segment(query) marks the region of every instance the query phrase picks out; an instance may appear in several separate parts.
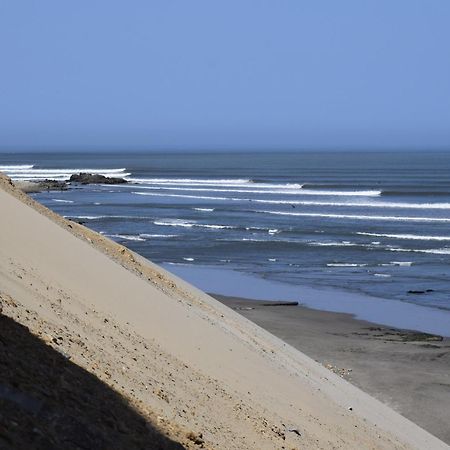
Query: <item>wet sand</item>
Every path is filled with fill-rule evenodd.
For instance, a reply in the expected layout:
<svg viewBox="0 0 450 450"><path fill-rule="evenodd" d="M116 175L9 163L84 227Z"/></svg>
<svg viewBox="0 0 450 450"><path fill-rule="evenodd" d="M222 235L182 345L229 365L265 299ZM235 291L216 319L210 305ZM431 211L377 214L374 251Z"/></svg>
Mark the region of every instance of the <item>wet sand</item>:
<svg viewBox="0 0 450 450"><path fill-rule="evenodd" d="M352 315L315 310L300 306L286 306L278 305L268 306L271 302L243 299L212 294L215 298L327 367L334 372L380 400L441 439L450 444L450 339L438 336L397 329L355 319Z"/></svg>

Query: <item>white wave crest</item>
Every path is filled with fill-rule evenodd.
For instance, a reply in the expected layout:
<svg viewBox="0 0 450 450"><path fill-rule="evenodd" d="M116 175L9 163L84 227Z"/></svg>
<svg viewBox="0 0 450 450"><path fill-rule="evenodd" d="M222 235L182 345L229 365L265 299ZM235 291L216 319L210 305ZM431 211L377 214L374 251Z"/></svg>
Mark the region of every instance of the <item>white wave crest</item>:
<svg viewBox="0 0 450 450"><path fill-rule="evenodd" d="M327 247L357 247L355 246L363 247L367 245L362 244L354 243L343 241L341 242L308 242L308 245L314 246Z"/></svg>
<svg viewBox="0 0 450 450"><path fill-rule="evenodd" d="M153 222L155 225L181 227L190 228L194 227L212 229L235 229L236 227L228 225L208 224L203 224L192 221L186 221L179 219L168 219L164 220L157 220Z"/></svg>
<svg viewBox="0 0 450 450"><path fill-rule="evenodd" d="M183 227L190 228L194 226L195 222L190 222L179 219L167 219L163 220L157 220L153 222L156 225L162 226L166 226Z"/></svg>
<svg viewBox="0 0 450 450"><path fill-rule="evenodd" d="M35 166L31 164L32 165L0 165L0 171L13 171L28 170L33 168Z"/></svg>
<svg viewBox="0 0 450 450"><path fill-rule="evenodd" d="M179 185L188 184L192 184L205 185L203 184L215 185L232 184L230 185L240 184L244 184L251 183L251 179L209 179L171 178L129 178L128 180L135 183L142 184L181 184Z"/></svg>
<svg viewBox="0 0 450 450"><path fill-rule="evenodd" d="M98 219L107 218L111 216L102 216L84 215L78 215L76 216L63 216L64 218L73 219L71 220L77 219L94 220Z"/></svg>
<svg viewBox="0 0 450 450"><path fill-rule="evenodd" d="M286 200L278 199L274 200L268 199L256 199L232 197L203 196L199 195L177 194L133 191L133 194L148 196L171 197L179 198L202 199L225 201L251 202L265 204L278 204L310 206L350 207L379 208L404 209L450 209L450 203L414 203L382 202L342 202L320 201L298 200ZM201 189L201 191L212 192L237 192L250 193L281 194L279 195L292 194L301 195L305 193L310 196L306 191L293 192L279 191L262 191L213 189ZM163 188L151 188L141 187L141 189L164 190L170 190ZM177 190L196 191L193 189L174 189Z"/></svg>
<svg viewBox="0 0 450 450"><path fill-rule="evenodd" d="M48 174L58 174L77 173L84 172L82 173L103 174L105 173L110 174L120 174L126 171L126 168L113 169L103 168L99 169L89 168L75 168L53 169L9 169L8 171L11 173L26 173L43 175Z"/></svg>
<svg viewBox="0 0 450 450"><path fill-rule="evenodd" d="M354 191L339 191L302 189L302 185L297 185L257 184L253 184L246 186L241 186L246 188L244 189L234 189L240 186L232 185L233 189L223 188L227 185L220 185L219 189L214 187L210 188L203 187L199 188L191 184L189 187L170 187L170 185L166 186L141 186L141 189L153 190L176 191L208 192L241 193L272 194L293 195L324 196L353 196L372 197L381 195L381 191L376 190Z"/></svg>
<svg viewBox="0 0 450 450"><path fill-rule="evenodd" d="M392 265L405 267L409 267L413 265L413 262L399 261L392 261L390 264Z"/></svg>
<svg viewBox="0 0 450 450"><path fill-rule="evenodd" d="M69 179L71 175L82 172L102 175L107 176L116 176L125 177L131 175L131 173L127 173L125 168L60 168L62 169L52 168L47 169L43 168L37 168L33 165L0 165L0 171L4 172L15 181L36 181L46 179L50 179L60 181L65 181Z"/></svg>
<svg viewBox="0 0 450 450"><path fill-rule="evenodd" d="M62 203L73 203L75 202L71 200L57 199L52 199L52 201Z"/></svg>
<svg viewBox="0 0 450 450"><path fill-rule="evenodd" d="M139 236L143 238L168 238L177 237L180 235L174 234L151 234L143 233L139 235Z"/></svg>
<svg viewBox="0 0 450 450"><path fill-rule="evenodd" d="M150 220L153 218L146 216L122 215L99 215L95 216L89 215L66 215L62 217L64 217L70 219L89 219L93 220L98 219L118 219L139 220Z"/></svg>
<svg viewBox="0 0 450 450"><path fill-rule="evenodd" d="M435 236L425 235L403 234L387 234L377 233L361 232L357 232L356 234L365 236L378 237L383 237L396 239L417 240L443 241L450 241L450 236Z"/></svg>
<svg viewBox="0 0 450 450"><path fill-rule="evenodd" d="M150 196L165 197L186 198L198 199L215 200L235 200L235 199L231 199L226 197L222 197L200 196L184 195L172 194L168 194L152 193L142 192L134 191L136 192L132 192L132 194L144 196ZM237 199L236 200L240 200L241 199Z"/></svg>
<svg viewBox="0 0 450 450"><path fill-rule="evenodd" d="M141 189L153 190L162 191L178 191L201 192L213 192L236 193L241 193L272 194L295 195L309 194L311 195L309 191L304 191L300 189L295 189L284 187L280 187L274 190L277 186L271 185L266 187L272 189L268 190L268 189L261 190L262 186L256 186L260 190L249 189L241 189L207 188L165 187L157 186L159 187L151 186L140 186ZM248 200L247 198L242 200Z"/></svg>
<svg viewBox="0 0 450 450"><path fill-rule="evenodd" d="M390 248L387 250L398 252L408 252L423 253L441 255L450 255L450 248L432 249L412 249L394 248Z"/></svg>
<svg viewBox="0 0 450 450"><path fill-rule="evenodd" d="M113 238L118 238L131 241L144 241L146 240L139 235L138 236L134 235L115 234L105 234L105 236Z"/></svg>
<svg viewBox="0 0 450 450"><path fill-rule="evenodd" d="M388 202L380 202L376 201L370 202L340 202L318 201L285 200L254 199L253 201L257 203L270 204L287 204L291 205L314 206L348 207L380 208L409 209L450 209L450 203L410 203Z"/></svg>
<svg viewBox="0 0 450 450"><path fill-rule="evenodd" d="M212 224L214 225L204 224L195 224L194 226L203 228L218 229L234 229L237 227L226 225L218 225Z"/></svg>
<svg viewBox="0 0 450 450"><path fill-rule="evenodd" d="M348 263L327 263L329 264L325 264L329 267L366 267L367 265L368 264Z"/></svg>
<svg viewBox="0 0 450 450"><path fill-rule="evenodd" d="M391 216L376 216L372 215L368 216L364 215L336 214L314 213L303 213L287 212L279 211L257 210L252 211L256 213L261 213L277 215L293 216L306 217L320 217L324 218L347 219L362 220L395 221L404 221L427 222L450 223L450 218L442 218L420 217Z"/></svg>

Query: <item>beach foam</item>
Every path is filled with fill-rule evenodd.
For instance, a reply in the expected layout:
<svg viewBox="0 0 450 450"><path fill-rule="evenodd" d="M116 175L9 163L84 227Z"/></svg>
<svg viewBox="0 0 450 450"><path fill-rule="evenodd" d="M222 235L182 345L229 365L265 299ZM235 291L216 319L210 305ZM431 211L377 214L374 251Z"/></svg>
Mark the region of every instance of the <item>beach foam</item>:
<svg viewBox="0 0 450 450"><path fill-rule="evenodd" d="M450 255L450 248L430 249L413 249L393 248L389 248L390 251L403 252L407 252L424 253L440 255Z"/></svg>
<svg viewBox="0 0 450 450"><path fill-rule="evenodd" d="M139 235L133 235L115 234L105 234L105 236L113 238L118 238L131 241L145 241L145 239Z"/></svg>
<svg viewBox="0 0 450 450"><path fill-rule="evenodd" d="M232 226L228 225L212 224L203 224L192 221L186 221L179 219L164 219L162 220L157 220L153 222L155 225L164 226L168 226L181 227L190 228L195 227L211 229L236 229L237 227Z"/></svg>
<svg viewBox="0 0 450 450"><path fill-rule="evenodd" d="M210 192L248 193L265 194L301 195L332 196L356 196L371 197L380 195L381 191L372 190L358 191L343 191L321 190L311 190L303 189L300 187L295 188L291 185L282 185L270 184L272 185L258 186L260 189L239 189L218 188L174 187L161 186L146 187L142 186L141 189L155 190L176 191ZM261 189L263 186L267 189ZM252 185L253 188L257 186Z"/></svg>
<svg viewBox="0 0 450 450"><path fill-rule="evenodd" d="M205 184L214 185L229 185L243 184L245 185L251 183L251 179L203 179L181 178L137 178L129 177L128 180L135 183L144 184L189 184L187 185L197 184L201 185Z"/></svg>
<svg viewBox="0 0 450 450"><path fill-rule="evenodd" d="M34 166L33 164L29 165L25 164L26 165L22 164L23 165L0 165L0 170L1 172L14 171L24 171L32 169Z"/></svg>
<svg viewBox="0 0 450 450"><path fill-rule="evenodd" d="M325 264L329 267L366 267L367 265L368 264L360 263L362 264L356 263L327 263L329 264Z"/></svg>
<svg viewBox="0 0 450 450"><path fill-rule="evenodd" d="M153 234L141 233L139 236L142 238L170 238L177 237L180 235L174 234Z"/></svg>
<svg viewBox="0 0 450 450"><path fill-rule="evenodd" d="M344 214L309 213L285 212L281 211L259 210L255 210L251 212L260 213L270 214L277 215L294 216L305 217L320 217L325 218L346 219L365 220L384 221L402 221L425 222L433 222L450 223L450 218L419 217L391 216L358 215Z"/></svg>
<svg viewBox="0 0 450 450"><path fill-rule="evenodd" d="M355 234L366 236L379 237L383 237L397 239L417 240L444 241L450 241L450 236L435 236L425 235L403 234L388 234L376 233L362 232L358 232Z"/></svg>
<svg viewBox="0 0 450 450"><path fill-rule="evenodd" d="M74 201L61 199L52 199L52 201L62 203L66 203L71 204L69 203L74 203Z"/></svg>
<svg viewBox="0 0 450 450"><path fill-rule="evenodd" d="M37 168L33 165L0 165L0 171L5 172L11 179L19 181L35 181L47 179L62 181L68 180L72 174L83 172L108 176L125 177L130 175L131 173L126 172L126 168L61 168L63 169L55 168L49 169Z"/></svg>

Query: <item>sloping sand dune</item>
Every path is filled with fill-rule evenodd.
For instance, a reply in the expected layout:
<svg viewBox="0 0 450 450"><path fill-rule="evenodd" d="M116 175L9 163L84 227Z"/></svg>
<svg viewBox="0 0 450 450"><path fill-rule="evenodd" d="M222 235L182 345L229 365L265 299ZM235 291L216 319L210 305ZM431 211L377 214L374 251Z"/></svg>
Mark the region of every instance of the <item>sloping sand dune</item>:
<svg viewBox="0 0 450 450"><path fill-rule="evenodd" d="M403 417L332 373L306 356L203 293L121 246L77 224L63 219L16 190L6 177L2 176L0 194L0 292L4 314L27 326L29 330L73 362L96 376L125 397L141 415L173 439L187 446L226 449L332 449L444 449L448 446Z"/></svg>

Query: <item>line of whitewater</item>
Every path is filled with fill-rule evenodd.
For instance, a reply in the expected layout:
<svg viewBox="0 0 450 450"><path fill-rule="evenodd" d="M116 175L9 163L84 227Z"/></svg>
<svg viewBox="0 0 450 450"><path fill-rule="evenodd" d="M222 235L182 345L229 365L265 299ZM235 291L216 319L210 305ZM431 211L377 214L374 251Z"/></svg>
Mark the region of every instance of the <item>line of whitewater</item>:
<svg viewBox="0 0 450 450"><path fill-rule="evenodd" d="M9 177L16 181L35 181L45 179L49 179L61 181L67 181L72 174L82 172L102 175L107 176L116 176L125 177L131 174L126 172L126 168L50 168L52 169L37 168L33 165L0 165L0 172L4 172Z"/></svg>
<svg viewBox="0 0 450 450"><path fill-rule="evenodd" d="M132 194L147 196L174 197L177 198L186 198L206 200L233 201L251 202L265 204L278 204L312 206L350 207L388 208L403 209L439 209L450 210L450 203L426 203L374 202L342 202L320 201L294 200L280 200L258 199L231 197L202 196L183 194L172 194L156 193L133 191ZM217 190L217 192L228 192L225 190ZM251 191L242 191L245 192L253 192ZM271 193L265 191L263 193ZM280 194L284 194L284 192L280 192Z"/></svg>
<svg viewBox="0 0 450 450"><path fill-rule="evenodd" d="M199 185L243 185L254 184L252 180L246 178L244 179L201 179L179 178L149 178L151 179L133 178L131 177L127 180L132 183L143 184L177 184L181 185L185 184L190 185L194 184ZM301 186L300 184L295 186Z"/></svg>
<svg viewBox="0 0 450 450"><path fill-rule="evenodd" d="M35 166L32 164L24 164L20 165L0 165L0 171L15 170L28 170L33 168Z"/></svg>
<svg viewBox="0 0 450 450"><path fill-rule="evenodd" d="M286 212L278 211L258 210L254 210L250 212L287 216L310 217L332 218L339 219L369 220L390 221L402 221L425 222L450 223L450 218L442 218L420 217L391 216L358 215L344 214L311 213L304 213Z"/></svg>
<svg viewBox="0 0 450 450"><path fill-rule="evenodd" d="M51 169L6 169L5 166L0 166L0 171L6 171L11 174L31 175L36 174L60 174L84 172L95 173L105 173L103 172L112 173L122 173L127 170L124 168L113 169L103 168L98 169L90 168L73 168Z"/></svg>
<svg viewBox="0 0 450 450"><path fill-rule="evenodd" d="M362 236L379 237L383 237L395 239L416 240L444 241L450 241L450 236L433 236L425 235L403 234L384 234L380 233L360 232L355 233Z"/></svg>
<svg viewBox="0 0 450 450"><path fill-rule="evenodd" d="M192 184L188 187L146 186L139 186L140 189L154 190L177 191L208 192L242 193L271 194L296 195L309 195L332 196L351 196L376 197L381 195L381 191L377 190L349 191L315 190L303 189L301 184L290 185L288 184L283 185L269 184L255 184L240 186L237 187L245 187L245 189L236 189L234 184L232 189L203 188L191 187L196 185ZM219 186L227 187L225 184ZM254 187L259 189L251 189ZM170 185L176 184L175 182Z"/></svg>

